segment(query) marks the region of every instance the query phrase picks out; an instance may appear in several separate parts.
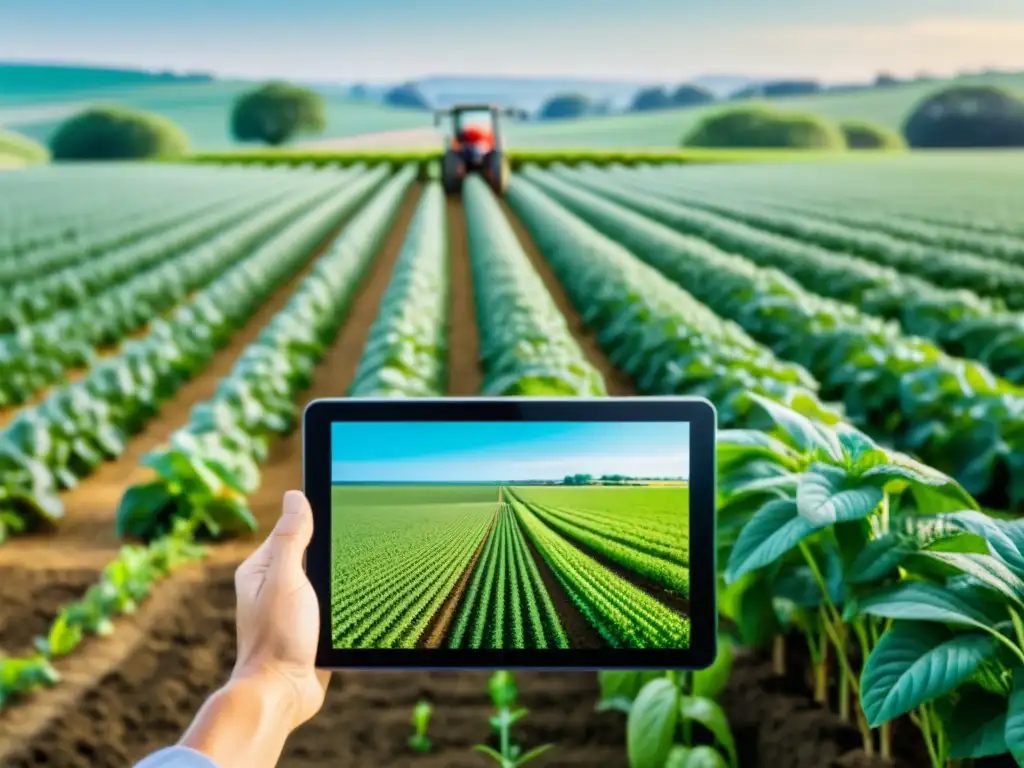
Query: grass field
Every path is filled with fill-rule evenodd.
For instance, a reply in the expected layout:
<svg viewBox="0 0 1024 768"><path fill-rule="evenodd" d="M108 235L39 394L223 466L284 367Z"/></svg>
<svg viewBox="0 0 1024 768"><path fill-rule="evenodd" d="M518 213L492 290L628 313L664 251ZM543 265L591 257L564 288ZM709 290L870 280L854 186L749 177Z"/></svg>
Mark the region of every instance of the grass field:
<svg viewBox="0 0 1024 768"><path fill-rule="evenodd" d="M614 647L686 647L690 631L684 608L689 594L687 488L608 487L552 488L467 485L425 486L336 486L332 493L332 634L336 648L558 649Z"/></svg>

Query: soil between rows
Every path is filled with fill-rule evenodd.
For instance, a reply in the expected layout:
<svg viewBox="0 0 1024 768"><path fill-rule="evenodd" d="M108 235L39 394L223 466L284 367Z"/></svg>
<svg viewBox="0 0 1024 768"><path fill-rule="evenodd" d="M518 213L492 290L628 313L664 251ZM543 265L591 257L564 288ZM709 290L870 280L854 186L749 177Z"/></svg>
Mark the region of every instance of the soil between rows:
<svg viewBox="0 0 1024 768"><path fill-rule="evenodd" d="M477 316L465 218L461 198L451 197L446 200L446 211L448 235L450 284L448 329L449 349L447 395L455 397L479 396L483 380L481 368Z"/></svg>

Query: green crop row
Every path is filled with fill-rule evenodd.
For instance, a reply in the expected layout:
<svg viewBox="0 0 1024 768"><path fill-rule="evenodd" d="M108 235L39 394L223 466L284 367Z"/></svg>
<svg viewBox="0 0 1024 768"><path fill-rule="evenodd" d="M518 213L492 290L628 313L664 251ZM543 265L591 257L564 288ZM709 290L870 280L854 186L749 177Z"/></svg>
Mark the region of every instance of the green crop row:
<svg viewBox="0 0 1024 768"><path fill-rule="evenodd" d="M494 525L478 560L448 640L449 648L519 648L568 648L568 639L509 505L504 500L499 506Z"/></svg>
<svg viewBox="0 0 1024 768"><path fill-rule="evenodd" d="M724 204L707 200L698 189L688 188L677 180L672 194L698 207L702 207L757 227L836 251L850 253L925 279L938 285L963 288L982 296L989 296L1000 299L1013 309L1024 309L1024 276L1018 264L992 259L964 251L952 251L898 239L884 233L847 226L796 213L790 213L751 203Z"/></svg>
<svg viewBox="0 0 1024 768"><path fill-rule="evenodd" d="M332 638L335 646L347 648L413 648L464 573L486 532L489 522L476 513L468 513L452 525L422 530L415 544L400 553L388 553L370 547L357 567L350 568L346 584L360 584L359 592L350 592L343 583L336 588L337 601L332 600ZM388 570L391 578L381 579L372 587L367 583L367 576L379 574L382 569Z"/></svg>
<svg viewBox="0 0 1024 768"><path fill-rule="evenodd" d="M685 394L708 397L717 406L719 423L725 426L753 426L748 392L760 393L827 421L839 419L816 398L817 382L802 367L778 361L769 350L756 343L737 324L720 319L675 283L545 195L523 175L515 178L508 192L509 202L554 270L584 322L597 333L597 339L613 363L631 376L640 391L647 394Z"/></svg>
<svg viewBox="0 0 1024 768"><path fill-rule="evenodd" d="M688 598L690 591L689 568L667 559L647 553L630 543L623 543L613 534L604 533L603 527L576 520L575 510L565 510L531 502L530 510L553 531L617 564L630 571L645 577ZM685 543L676 541L673 546L676 552L685 547Z"/></svg>
<svg viewBox="0 0 1024 768"><path fill-rule="evenodd" d="M684 648L688 646L690 635L689 621L630 583L598 563L553 531L524 503L511 492L506 490L507 499L534 546L547 563L570 598L586 619L612 647L651 648Z"/></svg>
<svg viewBox="0 0 1024 768"><path fill-rule="evenodd" d="M149 540L164 534L178 517L202 519L201 531L215 536L255 528L255 521L246 506L246 496L260 484L259 464L266 459L269 437L289 431L296 421L295 395L310 384L315 362L320 359L343 321L361 278L393 221L399 205L412 181L412 172L404 172L389 180L346 226L342 234L319 259L285 307L273 318L257 340L245 349L228 376L220 384L214 397L194 408L189 422L172 436L170 444L146 455L142 462L157 473L156 480L128 488L117 512L117 534ZM345 210L352 211L385 180L386 170L380 169L352 181L345 194L314 210L281 236L288 244L287 252L303 259ZM245 271L246 281L261 287L266 279L278 280L282 266L267 265L263 271ZM280 261L279 248L270 252Z"/></svg>
<svg viewBox="0 0 1024 768"><path fill-rule="evenodd" d="M338 190L332 185L311 191L294 190L295 195L258 210L248 208L242 212L245 217L183 251L160 249L167 255L154 266L139 262L140 272L96 295L91 295L96 288L86 276L74 287L76 307L56 314L45 321L22 327L8 339L0 359L0 404L23 402L47 386L59 382L68 370L88 367L96 362L98 349L119 344L130 334L152 322L213 280L228 268L249 256L252 251L295 217Z"/></svg>
<svg viewBox="0 0 1024 768"><path fill-rule="evenodd" d="M34 653L21 656L0 656L0 711L11 701L38 688L56 684L61 679L51 661L71 653L88 634L106 636L114 632L113 618L134 612L137 606L150 592L153 584L184 564L200 558L206 553L192 542L190 529L183 523L169 535L144 546L124 546L114 560L104 567L96 583L90 587L82 598L62 606L43 637L36 638Z"/></svg>
<svg viewBox="0 0 1024 768"><path fill-rule="evenodd" d="M976 359L995 373L1015 383L1024 384L1024 314L1008 312L998 301L983 299L964 290L945 290L925 281L848 254L841 254L764 230L700 208L670 200L672 193L656 177L640 176L632 172L618 174L594 172L558 175L641 213L684 234L697 236L729 252L740 254L760 266L779 269L810 291L856 305L869 314L898 320L907 333L932 339L950 354Z"/></svg>
<svg viewBox="0 0 1024 768"><path fill-rule="evenodd" d="M349 395L355 397L435 396L443 391L447 360L448 258L444 197L439 183L431 183L424 188L422 198L411 222L391 279L384 295L377 318L369 333Z"/></svg>
<svg viewBox="0 0 1024 768"><path fill-rule="evenodd" d="M565 320L527 256L493 194L480 178L468 177L464 187L464 203L484 379L482 394L490 395L605 395L606 391L601 375L590 365L571 333Z"/></svg>
<svg viewBox="0 0 1024 768"><path fill-rule="evenodd" d="M128 436L136 433L184 383L205 367L216 352L249 320L282 279L297 272L332 228L383 179L383 173L371 173L357 179L294 222L177 309L165 320L156 321L145 338L125 344L121 352L95 366L80 380L55 390L37 406L22 410L0 435L0 535L55 524L64 512L56 490L70 487L105 460L121 454Z"/></svg>
<svg viewBox="0 0 1024 768"><path fill-rule="evenodd" d="M823 385L823 396L842 398L848 417L856 426L893 440L900 449L911 451L942 471L949 473L992 508L1015 509L1024 504L1024 473L1014 470L1024 462L1024 436L1019 415L1024 404L1024 390L998 379L980 364L950 357L926 340L902 335L896 326L865 315L852 307L808 293L780 272L759 268L747 259L723 252L704 241L688 237L604 197L571 186L547 172L533 172L528 176L569 209L683 286L721 316L731 318L782 357L805 365Z"/></svg>

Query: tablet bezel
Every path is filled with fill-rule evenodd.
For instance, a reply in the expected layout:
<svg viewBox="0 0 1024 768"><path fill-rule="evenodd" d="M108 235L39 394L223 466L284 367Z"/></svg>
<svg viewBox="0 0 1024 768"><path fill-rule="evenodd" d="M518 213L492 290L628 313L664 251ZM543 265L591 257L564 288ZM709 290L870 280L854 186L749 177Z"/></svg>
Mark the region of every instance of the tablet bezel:
<svg viewBox="0 0 1024 768"><path fill-rule="evenodd" d="M681 397L570 398L480 398L384 399L354 398L320 399L310 402L303 413L303 483L314 514L314 533L306 558L306 570L320 605L320 631L316 664L321 669L425 668L430 669L701 669L713 663L717 642L715 538L715 447L717 415L708 399ZM499 650L409 649L337 649L331 644L331 424L361 421L674 421L690 423L690 499L691 641L688 649Z"/></svg>

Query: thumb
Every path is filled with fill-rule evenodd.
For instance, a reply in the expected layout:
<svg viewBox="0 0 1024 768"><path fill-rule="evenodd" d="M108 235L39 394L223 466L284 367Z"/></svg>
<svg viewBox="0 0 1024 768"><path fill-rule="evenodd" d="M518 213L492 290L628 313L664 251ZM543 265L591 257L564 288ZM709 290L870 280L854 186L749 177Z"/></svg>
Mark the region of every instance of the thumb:
<svg viewBox="0 0 1024 768"><path fill-rule="evenodd" d="M298 491L289 491L284 495L282 515L275 526L270 536L269 545L272 555L272 569L285 573L302 571L304 554L310 542L313 531L313 520L311 508L304 494Z"/></svg>

